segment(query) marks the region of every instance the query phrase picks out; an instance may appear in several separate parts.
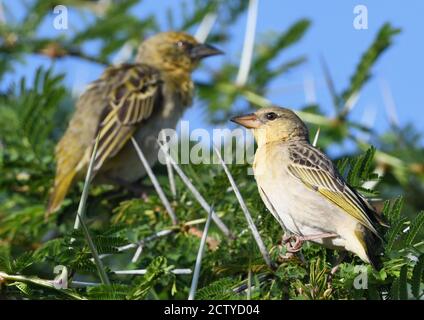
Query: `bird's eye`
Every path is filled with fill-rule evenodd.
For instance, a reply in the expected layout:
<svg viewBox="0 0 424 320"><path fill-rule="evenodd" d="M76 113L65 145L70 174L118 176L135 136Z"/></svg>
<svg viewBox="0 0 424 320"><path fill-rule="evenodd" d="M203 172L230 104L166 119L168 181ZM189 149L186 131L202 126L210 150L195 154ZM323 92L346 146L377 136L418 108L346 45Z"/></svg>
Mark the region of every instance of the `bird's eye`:
<svg viewBox="0 0 424 320"><path fill-rule="evenodd" d="M176 43L176 45L177 47L185 50L189 50L191 49L193 45L191 43L184 41L181 40Z"/></svg>
<svg viewBox="0 0 424 320"><path fill-rule="evenodd" d="M266 115L267 120L273 120L277 118L278 116L276 113L272 112L268 113Z"/></svg>

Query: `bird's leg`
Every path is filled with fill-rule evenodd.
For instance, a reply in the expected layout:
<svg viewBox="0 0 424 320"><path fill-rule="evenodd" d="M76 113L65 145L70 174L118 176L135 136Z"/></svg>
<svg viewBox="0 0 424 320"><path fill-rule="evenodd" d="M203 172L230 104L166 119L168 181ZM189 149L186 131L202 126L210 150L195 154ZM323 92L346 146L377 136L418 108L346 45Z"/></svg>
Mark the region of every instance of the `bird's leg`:
<svg viewBox="0 0 424 320"><path fill-rule="evenodd" d="M287 252L292 253L299 252L302 246L301 236L291 234L289 235L284 235L282 241L285 245L287 250ZM294 241L294 243L291 242Z"/></svg>
<svg viewBox="0 0 424 320"><path fill-rule="evenodd" d="M287 236L283 236L283 241L286 245L287 251L293 253L300 251L301 248L303 244L303 242L307 241L333 237L337 236L337 234L331 233L323 233L319 234L306 236L292 235L294 234ZM294 243L291 242L294 241Z"/></svg>

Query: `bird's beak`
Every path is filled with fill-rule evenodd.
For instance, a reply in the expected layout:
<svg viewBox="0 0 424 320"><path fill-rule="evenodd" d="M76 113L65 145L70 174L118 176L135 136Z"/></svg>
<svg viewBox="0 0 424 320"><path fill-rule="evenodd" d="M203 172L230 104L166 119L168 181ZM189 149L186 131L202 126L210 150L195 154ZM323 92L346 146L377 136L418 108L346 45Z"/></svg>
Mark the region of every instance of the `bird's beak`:
<svg viewBox="0 0 424 320"><path fill-rule="evenodd" d="M244 115L241 116L238 116L231 118L231 121L241 125L247 128L251 129L255 129L259 128L262 123L254 113L250 114Z"/></svg>
<svg viewBox="0 0 424 320"><path fill-rule="evenodd" d="M210 45L206 44L199 44L195 46L190 50L190 57L193 59L202 59L211 56L223 54L224 52Z"/></svg>

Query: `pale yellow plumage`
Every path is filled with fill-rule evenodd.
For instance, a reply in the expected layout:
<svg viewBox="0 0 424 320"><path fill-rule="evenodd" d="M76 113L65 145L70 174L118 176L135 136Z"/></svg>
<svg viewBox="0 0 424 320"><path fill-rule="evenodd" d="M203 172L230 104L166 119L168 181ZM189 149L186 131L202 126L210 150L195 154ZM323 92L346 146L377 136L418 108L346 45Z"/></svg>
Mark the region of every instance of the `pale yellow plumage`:
<svg viewBox="0 0 424 320"><path fill-rule="evenodd" d="M307 126L290 110L276 107L259 109L255 114L233 118L233 121L253 129L258 146L255 156L254 171L260 194L266 206L282 226L293 234L304 237L310 237L316 235L327 234L332 236L322 238L318 237L311 240L330 248L347 250L356 254L363 260L378 266L378 245L381 240L378 232L379 218L369 203L343 180L328 157L309 143Z"/></svg>

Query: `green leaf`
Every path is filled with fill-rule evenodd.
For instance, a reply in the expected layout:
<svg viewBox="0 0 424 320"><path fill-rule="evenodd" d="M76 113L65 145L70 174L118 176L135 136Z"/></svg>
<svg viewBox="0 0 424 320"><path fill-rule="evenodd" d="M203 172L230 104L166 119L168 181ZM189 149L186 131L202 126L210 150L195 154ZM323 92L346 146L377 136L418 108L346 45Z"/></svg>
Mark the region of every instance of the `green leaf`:
<svg viewBox="0 0 424 320"><path fill-rule="evenodd" d="M165 257L159 256L152 261L148 267L146 273L136 286L136 287L129 295L130 299L134 299L139 300L144 299L150 290L155 284L161 276L169 275L171 267L167 266L167 260Z"/></svg>
<svg viewBox="0 0 424 320"><path fill-rule="evenodd" d="M422 228L424 225L424 211L421 211L411 223L405 242L405 245L410 246L408 245L412 245L415 239L420 232Z"/></svg>
<svg viewBox="0 0 424 320"><path fill-rule="evenodd" d="M403 197L397 197L392 206L390 201L389 200L385 202L383 210L383 215L387 218L390 223L394 223L400 218L400 214L403 206L404 201Z"/></svg>
<svg viewBox="0 0 424 320"><path fill-rule="evenodd" d="M211 283L203 288L199 289L196 295L196 299L203 300L226 300L236 296L233 290L233 288L236 283L235 279L228 278L224 278Z"/></svg>
<svg viewBox="0 0 424 320"><path fill-rule="evenodd" d="M362 56L356 68L355 73L351 77L349 86L342 94L343 101L346 102L354 93L359 92L363 85L368 81L371 76L370 72L371 68L381 55L392 43L394 35L398 34L401 30L397 28L393 28L389 23L385 23L380 29L375 39L371 45Z"/></svg>
<svg viewBox="0 0 424 320"><path fill-rule="evenodd" d="M392 283L391 287L390 294L392 300L399 300L399 279L395 279Z"/></svg>
<svg viewBox="0 0 424 320"><path fill-rule="evenodd" d="M399 235L405 227L407 221L406 217L401 219L397 220L395 224L390 227L386 236L387 242L386 248L386 252L390 252L391 251L396 240L398 239Z"/></svg>
<svg viewBox="0 0 424 320"><path fill-rule="evenodd" d="M419 257L418 261L414 267L413 271L412 280L411 291L412 289L412 293L418 300L420 297L420 291L424 285L423 281L424 269L424 254L423 254Z"/></svg>
<svg viewBox="0 0 424 320"><path fill-rule="evenodd" d="M121 300L126 299L131 290L130 286L122 284L117 284L105 285L101 284L103 285L94 286L87 288L87 294L89 299L102 300Z"/></svg>
<svg viewBox="0 0 424 320"><path fill-rule="evenodd" d="M5 247L1 246L3 247L0 247L0 271L3 271L7 273L12 273L12 263L10 255L10 251L9 247L4 246Z"/></svg>
<svg viewBox="0 0 424 320"><path fill-rule="evenodd" d="M270 46L266 46L264 49L257 54L257 58L254 59L252 63L252 67L262 69L279 53L284 49L292 45L297 42L303 37L307 30L310 26L311 22L306 19L302 19L293 24L286 32L280 34L276 40Z"/></svg>
<svg viewBox="0 0 424 320"><path fill-rule="evenodd" d="M401 269L399 279L399 288L398 286L399 294L399 299L402 300L407 300L408 298L408 288L407 275L408 269L407 265L403 265Z"/></svg>
<svg viewBox="0 0 424 320"><path fill-rule="evenodd" d="M11 284L20 290L23 294L27 296L31 296L32 292L32 291L30 287L27 283L21 282L15 282Z"/></svg>

